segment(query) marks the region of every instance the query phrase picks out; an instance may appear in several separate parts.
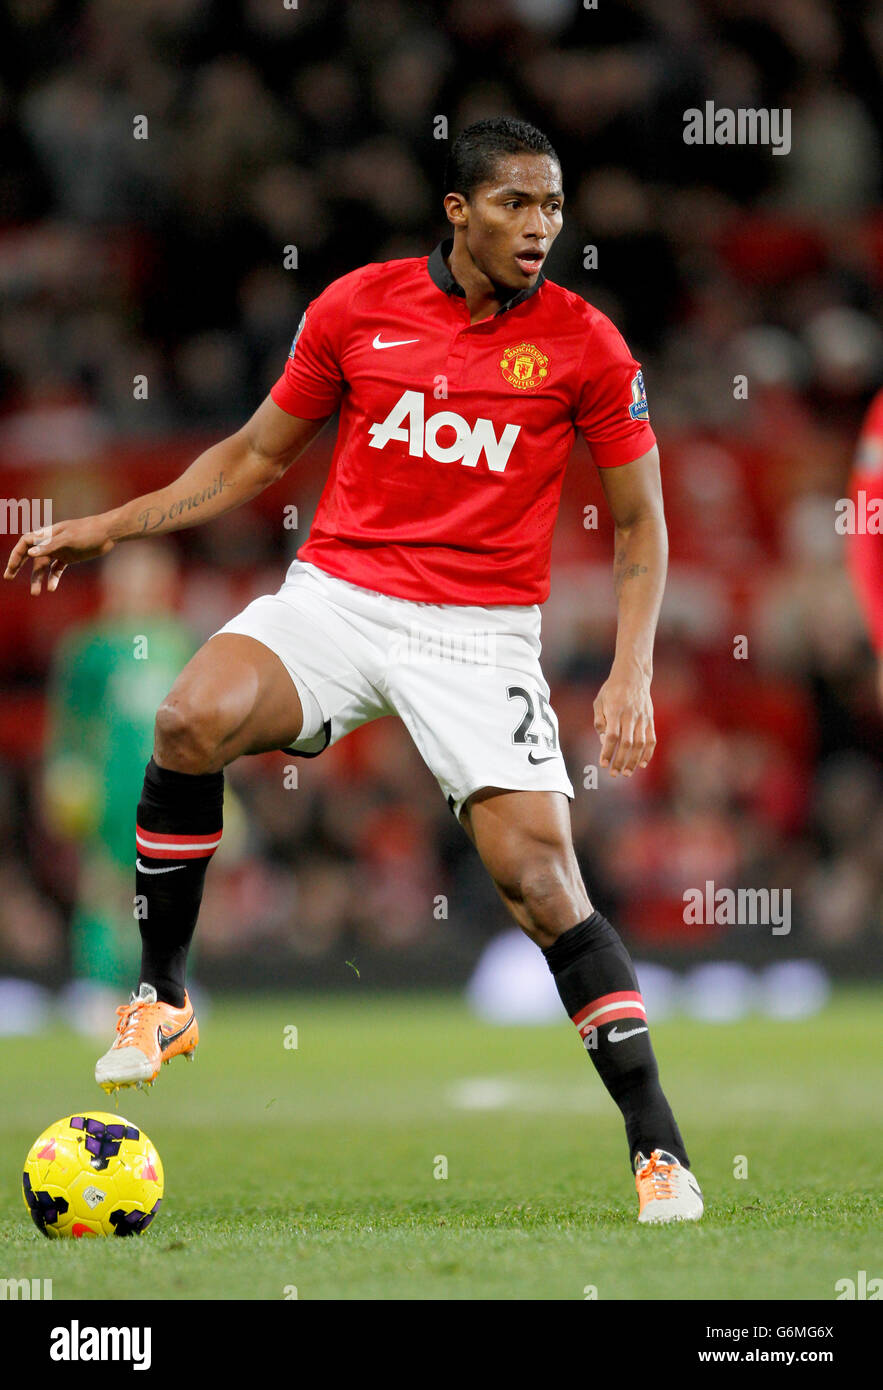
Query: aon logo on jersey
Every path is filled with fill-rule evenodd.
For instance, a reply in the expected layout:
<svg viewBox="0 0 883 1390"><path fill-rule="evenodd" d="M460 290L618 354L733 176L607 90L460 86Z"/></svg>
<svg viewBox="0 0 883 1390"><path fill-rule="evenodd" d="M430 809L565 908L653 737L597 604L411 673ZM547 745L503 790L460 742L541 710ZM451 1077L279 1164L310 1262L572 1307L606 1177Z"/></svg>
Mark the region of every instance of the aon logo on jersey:
<svg viewBox="0 0 883 1390"><path fill-rule="evenodd" d="M408 453L416 457L427 455L440 463L460 461L463 466L476 467L483 454L490 471L503 472L522 426L509 423L505 425L498 439L492 421L479 417L472 426L459 414L444 410L425 418L425 398L421 392L405 391L382 423L374 423L369 430L371 447L382 449L391 441L408 442ZM450 443L439 443L438 436L443 429L456 431L456 438Z"/></svg>

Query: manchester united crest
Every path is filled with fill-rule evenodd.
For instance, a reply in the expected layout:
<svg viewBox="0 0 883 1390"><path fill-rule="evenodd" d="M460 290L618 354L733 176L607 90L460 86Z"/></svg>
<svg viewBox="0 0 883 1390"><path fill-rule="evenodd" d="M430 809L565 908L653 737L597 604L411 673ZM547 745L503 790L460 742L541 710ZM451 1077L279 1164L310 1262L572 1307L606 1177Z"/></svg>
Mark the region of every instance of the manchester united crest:
<svg viewBox="0 0 883 1390"><path fill-rule="evenodd" d="M523 390L534 389L542 385L548 375L549 357L532 343L522 342L517 345L505 349L500 364L503 377L513 387Z"/></svg>

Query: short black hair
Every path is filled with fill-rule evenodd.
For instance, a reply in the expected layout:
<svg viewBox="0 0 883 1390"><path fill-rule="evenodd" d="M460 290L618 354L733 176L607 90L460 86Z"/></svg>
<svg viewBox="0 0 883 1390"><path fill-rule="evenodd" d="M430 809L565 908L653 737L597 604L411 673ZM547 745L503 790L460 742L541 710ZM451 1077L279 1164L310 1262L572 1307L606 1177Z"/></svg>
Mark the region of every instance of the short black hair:
<svg viewBox="0 0 883 1390"><path fill-rule="evenodd" d="M522 120L501 117L477 121L461 131L452 144L446 161L444 177L445 182L444 193L459 192L469 199L477 187L484 183L492 181L496 162L502 156L512 154L535 154L549 157L560 165L556 151L547 137L537 128Z"/></svg>

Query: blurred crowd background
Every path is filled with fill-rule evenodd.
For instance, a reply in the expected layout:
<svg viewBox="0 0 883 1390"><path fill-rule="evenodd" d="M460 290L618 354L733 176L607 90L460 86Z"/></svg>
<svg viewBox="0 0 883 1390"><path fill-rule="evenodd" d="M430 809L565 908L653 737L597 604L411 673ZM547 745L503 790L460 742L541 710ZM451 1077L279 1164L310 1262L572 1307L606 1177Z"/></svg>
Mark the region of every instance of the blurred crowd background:
<svg viewBox="0 0 883 1390"><path fill-rule="evenodd" d="M591 458L580 442L570 465L556 538L552 595L544 610L544 660L575 788L574 835L592 897L648 962L817 960L841 975L878 972L883 911L883 764L874 665L834 524L866 406L883 379L883 5L821 0L602 0L595 11L574 0L455 0L435 5L389 0L150 0L8 0L0 19L0 490L5 498L52 498L54 519L100 510L173 479L204 446L240 426L280 375L303 308L331 279L367 261L427 253L444 233L441 175L449 136L476 118L506 113L535 121L557 145L564 171L565 223L547 273L610 314L643 364L663 465L672 558L653 683L660 751L645 775L587 787L598 753L591 703L609 668L615 625L611 532ZM128 985L134 942L130 835L155 708L187 654L254 595L276 589L308 526L334 444L331 425L304 459L256 503L206 528L116 551L110 561L69 571L52 598L30 599L22 577L0 595L0 972L57 986L71 975ZM339 984L356 969L364 983L463 981L506 917L473 852L397 720L383 720L299 768L295 790L283 754L243 760L229 771L226 841L209 871L197 968L207 982ZM705 884L791 889L792 931L683 925L683 890ZM684 112L710 99L719 107L790 108L792 150L683 143ZM134 139L134 117L147 116L148 139ZM147 660L132 654L136 636L150 638ZM148 399L136 399L134 376L147 377ZM284 525L290 502L298 506L298 531Z"/></svg>

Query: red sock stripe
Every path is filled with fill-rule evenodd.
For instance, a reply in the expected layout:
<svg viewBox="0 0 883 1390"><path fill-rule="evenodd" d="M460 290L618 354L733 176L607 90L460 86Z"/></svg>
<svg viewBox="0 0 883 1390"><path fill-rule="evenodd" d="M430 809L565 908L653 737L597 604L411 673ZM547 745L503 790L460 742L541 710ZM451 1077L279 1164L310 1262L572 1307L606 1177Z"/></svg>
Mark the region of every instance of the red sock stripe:
<svg viewBox="0 0 883 1390"><path fill-rule="evenodd" d="M179 835L163 832L147 831L136 825L136 845L139 853L149 858L178 860L211 857L220 843L222 835L221 829L209 834L204 833L185 835Z"/></svg>
<svg viewBox="0 0 883 1390"><path fill-rule="evenodd" d="M646 1010L641 994L636 991L620 991L607 994L592 1001L574 1015L572 1020L580 1033L589 1027L598 1026L624 1018L633 1018L646 1019Z"/></svg>

